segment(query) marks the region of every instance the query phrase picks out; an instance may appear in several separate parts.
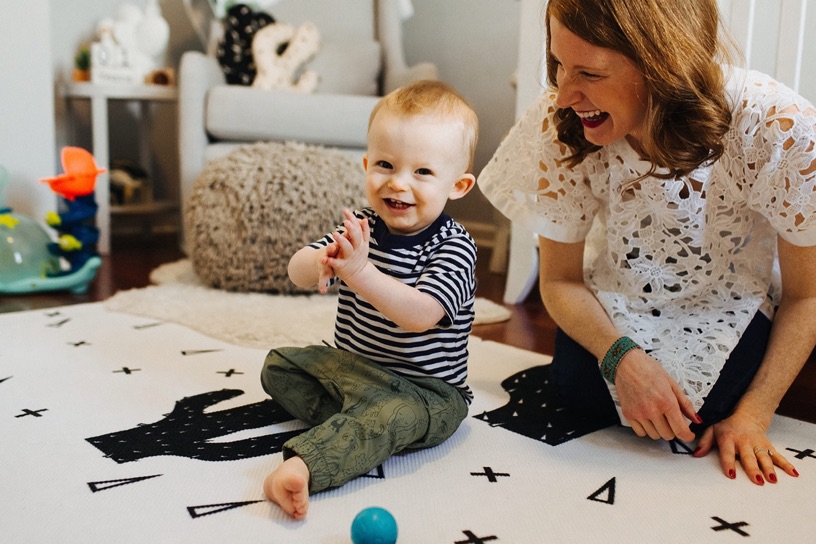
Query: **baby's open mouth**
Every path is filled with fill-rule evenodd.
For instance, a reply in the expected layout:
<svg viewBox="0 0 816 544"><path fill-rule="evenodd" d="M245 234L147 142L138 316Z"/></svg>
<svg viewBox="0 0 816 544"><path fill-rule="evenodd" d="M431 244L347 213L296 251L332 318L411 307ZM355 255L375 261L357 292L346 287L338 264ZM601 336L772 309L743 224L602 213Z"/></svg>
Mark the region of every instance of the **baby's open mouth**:
<svg viewBox="0 0 816 544"><path fill-rule="evenodd" d="M413 204L406 203L398 200L390 199L385 199L385 203L386 203L388 207L398 209L405 209L409 208L413 206Z"/></svg>

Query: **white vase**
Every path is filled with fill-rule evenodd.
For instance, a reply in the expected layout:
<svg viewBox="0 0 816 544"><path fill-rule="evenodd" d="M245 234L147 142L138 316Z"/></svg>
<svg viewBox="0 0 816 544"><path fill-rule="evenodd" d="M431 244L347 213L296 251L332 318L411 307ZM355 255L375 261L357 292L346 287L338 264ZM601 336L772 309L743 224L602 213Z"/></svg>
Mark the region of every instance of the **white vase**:
<svg viewBox="0 0 816 544"><path fill-rule="evenodd" d="M151 59L155 68L166 66L165 57L169 40L169 26L166 20L162 16L158 0L149 0L145 9L145 15L137 25L134 33L135 42L138 50Z"/></svg>

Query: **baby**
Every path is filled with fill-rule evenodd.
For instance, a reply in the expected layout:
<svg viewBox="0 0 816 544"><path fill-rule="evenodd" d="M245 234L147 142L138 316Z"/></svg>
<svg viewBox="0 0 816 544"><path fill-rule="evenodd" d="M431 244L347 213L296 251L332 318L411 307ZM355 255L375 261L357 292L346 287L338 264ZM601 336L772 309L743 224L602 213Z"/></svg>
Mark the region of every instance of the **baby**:
<svg viewBox="0 0 816 544"><path fill-rule="evenodd" d="M466 416L473 395L466 383L469 338L474 315L476 244L466 230L443 212L448 200L463 198L476 184L471 169L478 132L478 118L464 99L448 85L434 81L418 81L391 92L376 105L369 119L367 152L363 159L368 207L354 213L344 210L344 222L336 231L294 253L289 264L289 277L300 287L318 285L322 293L335 281L340 281L334 346L272 349L267 356L261 378L264 390L292 415L314 427L283 444L283 462L263 481L265 494L296 520L307 515L310 494L343 484L375 468L399 451L437 446L453 434Z"/></svg>

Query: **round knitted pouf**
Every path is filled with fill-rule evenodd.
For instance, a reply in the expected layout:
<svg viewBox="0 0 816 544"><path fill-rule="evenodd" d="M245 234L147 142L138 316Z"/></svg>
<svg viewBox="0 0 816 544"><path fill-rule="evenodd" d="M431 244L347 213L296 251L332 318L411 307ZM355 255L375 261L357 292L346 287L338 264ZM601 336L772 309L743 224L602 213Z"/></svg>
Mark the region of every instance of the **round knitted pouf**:
<svg viewBox="0 0 816 544"><path fill-rule="evenodd" d="M208 163L193 186L184 215L187 249L196 274L210 287L242 292L303 293L317 290L299 288L288 279L287 270L289 259L301 247L317 240L341 223L343 208L358 209L366 203L363 166L339 150L291 142L279 143L268 142L241 146L227 156Z"/></svg>

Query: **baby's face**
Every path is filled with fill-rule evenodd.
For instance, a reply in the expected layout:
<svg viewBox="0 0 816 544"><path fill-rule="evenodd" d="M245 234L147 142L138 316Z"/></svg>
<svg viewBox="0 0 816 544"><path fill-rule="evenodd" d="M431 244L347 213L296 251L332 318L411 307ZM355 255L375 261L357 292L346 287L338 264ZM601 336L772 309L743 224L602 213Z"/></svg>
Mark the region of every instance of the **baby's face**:
<svg viewBox="0 0 816 544"><path fill-rule="evenodd" d="M462 191L461 177L467 177L466 171L468 163L461 124L430 116L401 116L384 109L378 112L370 126L367 153L363 161L366 172L366 194L369 204L384 221L391 233L402 235L417 234L429 226L443 211L448 200L465 195L470 184Z"/></svg>

